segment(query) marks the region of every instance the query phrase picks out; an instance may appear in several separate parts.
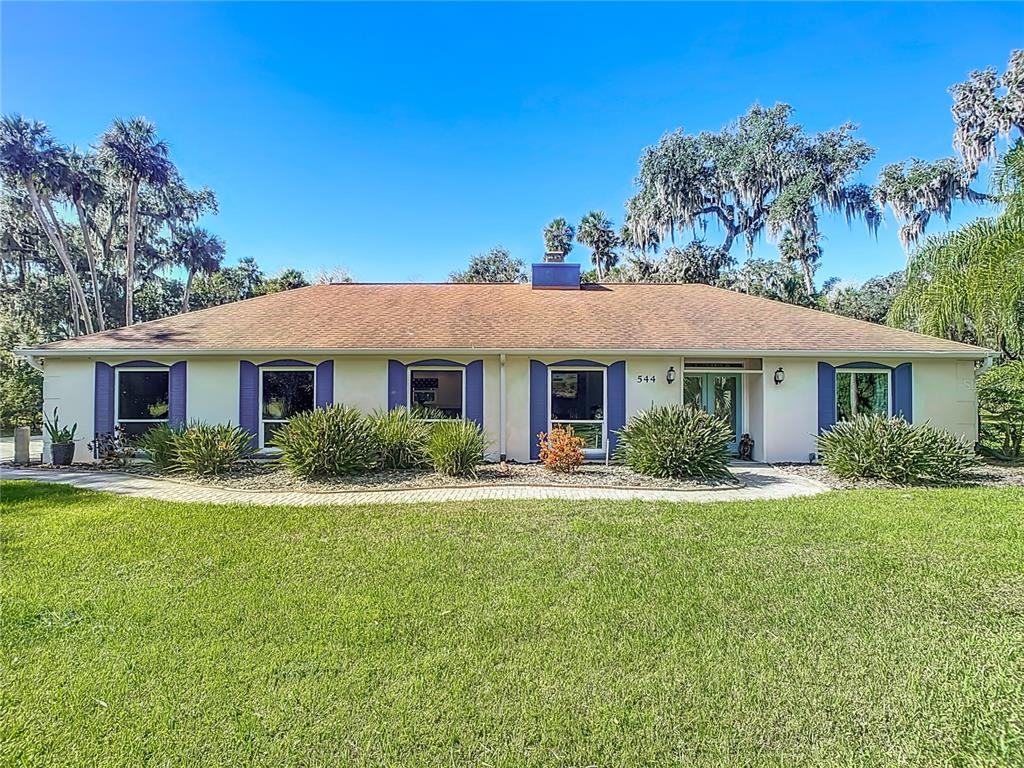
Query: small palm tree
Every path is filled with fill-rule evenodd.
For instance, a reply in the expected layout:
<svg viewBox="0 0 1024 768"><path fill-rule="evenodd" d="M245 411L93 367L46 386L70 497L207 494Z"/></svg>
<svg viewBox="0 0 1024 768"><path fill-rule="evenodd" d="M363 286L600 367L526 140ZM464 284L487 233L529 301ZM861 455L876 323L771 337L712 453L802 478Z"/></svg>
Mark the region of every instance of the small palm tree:
<svg viewBox="0 0 1024 768"><path fill-rule="evenodd" d="M143 183L158 190L177 174L168 156L169 152L167 144L157 138L155 125L140 117L129 120L116 119L100 138L100 156L115 175L125 182L127 189L126 283L125 289L126 325L134 324L133 300L135 276L135 256L138 228L139 189Z"/></svg>
<svg viewBox="0 0 1024 768"><path fill-rule="evenodd" d="M780 261L785 265L799 264L803 274L804 286L808 296L814 296L813 276L822 255L822 250L819 243L820 239L820 234L816 232L799 233L793 230L787 230L779 241Z"/></svg>
<svg viewBox="0 0 1024 768"><path fill-rule="evenodd" d="M603 211L590 211L582 220L577 231L576 237L577 241L591 249L599 280L603 279L606 272L616 265L618 256L615 249L620 245L620 240L612 223L605 215Z"/></svg>
<svg viewBox="0 0 1024 768"><path fill-rule="evenodd" d="M187 269L187 278L183 293L181 313L188 312L192 285L196 272L208 275L220 268L225 252L225 246L222 240L199 227L188 227L178 232L172 244L172 259Z"/></svg>
<svg viewBox="0 0 1024 768"><path fill-rule="evenodd" d="M575 235L575 230L564 218L559 217L552 220L545 228L543 232L546 253L561 254L563 259L572 251L572 242Z"/></svg>

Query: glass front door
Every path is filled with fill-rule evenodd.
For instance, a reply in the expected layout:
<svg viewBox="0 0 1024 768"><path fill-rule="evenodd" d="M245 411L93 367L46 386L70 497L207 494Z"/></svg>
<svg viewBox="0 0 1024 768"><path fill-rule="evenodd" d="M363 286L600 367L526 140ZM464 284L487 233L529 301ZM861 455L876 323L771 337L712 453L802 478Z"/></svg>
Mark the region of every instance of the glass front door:
<svg viewBox="0 0 1024 768"><path fill-rule="evenodd" d="M740 404L741 392L741 376L737 374L713 373L685 374L683 386L683 400L685 405L691 405L723 418L731 425L733 436L730 448L734 451L738 449L738 443L742 428Z"/></svg>

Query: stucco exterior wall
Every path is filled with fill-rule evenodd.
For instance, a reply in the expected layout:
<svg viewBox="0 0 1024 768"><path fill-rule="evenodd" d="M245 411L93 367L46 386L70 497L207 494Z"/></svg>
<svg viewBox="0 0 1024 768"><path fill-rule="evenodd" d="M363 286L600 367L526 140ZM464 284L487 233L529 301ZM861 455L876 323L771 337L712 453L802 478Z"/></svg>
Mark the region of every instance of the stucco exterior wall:
<svg viewBox="0 0 1024 768"><path fill-rule="evenodd" d="M762 373L743 373L741 429L753 435L757 460L806 462L816 450L818 407L818 359L767 357L762 360ZM438 352L412 356L334 356L334 402L351 405L366 413L388 406L388 359L397 359L406 364L440 357L464 364L483 358L483 415L489 458L497 459L500 448L500 359L499 355L451 357ZM973 360L912 359L914 422L930 421L933 425L976 440L977 434L975 367ZM44 406L48 415L58 406L62 423L78 422L77 462L90 459L87 445L94 435L95 358L48 358L44 367ZM186 418L191 421L239 423L239 358L195 356L187 360ZM607 365L626 360L626 418L647 407L682 402L684 359L672 356L574 356ZM511 355L506 357L506 454L511 460L528 461L535 437L530 428L530 359L552 364L572 357ZM785 383L776 386L771 378L779 366L786 371ZM825 358L832 366L861 361L847 358ZM113 365L134 359L129 357L98 359ZM277 358L245 356L257 365ZM670 384L665 376L670 367L675 368L676 380ZM877 359L894 367L907 359ZM318 364L324 357L302 357L301 361ZM159 361L168 365L177 359L163 358Z"/></svg>
<svg viewBox="0 0 1024 768"><path fill-rule="evenodd" d="M77 359L50 359L45 362L43 382L43 409L47 417L51 419L56 406L61 425L77 424L74 461L90 461L91 455L87 447L94 437L94 364L92 360L84 361ZM44 428L43 434L44 440L43 459L48 462L51 458L49 438Z"/></svg>
<svg viewBox="0 0 1024 768"><path fill-rule="evenodd" d="M387 358L364 356L352 356L335 359L334 370L334 402L353 406L366 413L370 413L375 410L387 408L388 398Z"/></svg>
<svg viewBox="0 0 1024 768"><path fill-rule="evenodd" d="M928 421L935 427L963 436L972 442L978 440L977 401L975 366L973 361L935 360L915 362L913 366L914 422Z"/></svg>
<svg viewBox="0 0 1024 768"><path fill-rule="evenodd" d="M763 450L761 460L773 462L807 462L810 454L816 452L818 385L817 360L790 358L766 358L762 361L763 395ZM773 374L780 366L785 370L785 381L780 385L774 385Z"/></svg>
<svg viewBox="0 0 1024 768"><path fill-rule="evenodd" d="M223 358L194 358L187 361L186 416L188 421L237 424L239 416L239 359Z"/></svg>

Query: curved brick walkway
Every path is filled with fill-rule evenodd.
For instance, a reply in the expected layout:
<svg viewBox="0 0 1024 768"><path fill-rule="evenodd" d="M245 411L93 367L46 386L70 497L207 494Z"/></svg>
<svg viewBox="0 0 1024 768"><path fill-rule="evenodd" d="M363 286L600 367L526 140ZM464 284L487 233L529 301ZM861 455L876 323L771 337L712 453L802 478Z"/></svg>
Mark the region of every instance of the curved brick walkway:
<svg viewBox="0 0 1024 768"><path fill-rule="evenodd" d="M630 500L688 502L711 502L774 499L814 495L829 490L826 486L809 479L792 475L770 467L735 467L732 472L745 484L742 488L715 490L686 490L616 489L550 486L522 486L500 485L485 487L442 488L414 490L358 491L323 493L292 491L267 492L217 488L128 474L96 471L17 468L7 465L0 468L0 479L63 483L81 488L170 501L227 504L294 505L390 504L492 500L539 499L594 500Z"/></svg>

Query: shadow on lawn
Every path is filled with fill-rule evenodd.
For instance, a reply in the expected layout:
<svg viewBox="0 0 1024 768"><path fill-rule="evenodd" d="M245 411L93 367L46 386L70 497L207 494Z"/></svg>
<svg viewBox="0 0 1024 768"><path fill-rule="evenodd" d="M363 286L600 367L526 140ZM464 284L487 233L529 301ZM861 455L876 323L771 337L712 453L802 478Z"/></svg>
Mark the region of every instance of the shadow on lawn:
<svg viewBox="0 0 1024 768"><path fill-rule="evenodd" d="M92 497L98 499L93 492L62 484L36 482L28 480L3 480L0 484L0 509L11 511L17 506L19 512L35 505L46 508L55 504L72 503L78 505Z"/></svg>

